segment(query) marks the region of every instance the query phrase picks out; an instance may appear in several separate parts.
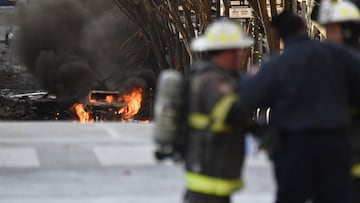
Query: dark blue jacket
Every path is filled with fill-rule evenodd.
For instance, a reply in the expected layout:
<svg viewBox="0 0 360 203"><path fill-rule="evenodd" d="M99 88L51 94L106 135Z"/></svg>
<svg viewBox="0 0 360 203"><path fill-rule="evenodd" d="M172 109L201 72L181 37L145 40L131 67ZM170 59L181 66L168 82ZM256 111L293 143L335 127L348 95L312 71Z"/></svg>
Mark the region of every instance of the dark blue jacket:
<svg viewBox="0 0 360 203"><path fill-rule="evenodd" d="M350 123L350 116L349 97L350 93L360 92L360 58L354 53L344 47L328 42L325 43L309 39L306 35L290 38L285 41L286 46L282 54L273 58L262 67L258 74L253 77L241 80L240 98L244 106L252 110L258 107L271 107L272 110L270 122L281 130L288 131L326 130L341 129L347 128Z"/></svg>

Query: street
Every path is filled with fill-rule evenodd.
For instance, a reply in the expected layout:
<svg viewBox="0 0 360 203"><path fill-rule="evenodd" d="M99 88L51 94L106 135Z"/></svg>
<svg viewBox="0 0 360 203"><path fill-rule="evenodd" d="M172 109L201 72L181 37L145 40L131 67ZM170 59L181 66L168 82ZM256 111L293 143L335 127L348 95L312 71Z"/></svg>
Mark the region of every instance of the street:
<svg viewBox="0 0 360 203"><path fill-rule="evenodd" d="M173 164L170 160L159 164L152 156L154 148L151 136L153 124L127 123L105 123L83 124L68 122L0 122L0 186L0 203L121 203L180 203L184 185L182 177L182 168L180 164ZM272 179L270 165L263 153L257 153L249 147L244 175L246 184L245 189L235 195L233 203L269 203L273 201L274 187Z"/></svg>

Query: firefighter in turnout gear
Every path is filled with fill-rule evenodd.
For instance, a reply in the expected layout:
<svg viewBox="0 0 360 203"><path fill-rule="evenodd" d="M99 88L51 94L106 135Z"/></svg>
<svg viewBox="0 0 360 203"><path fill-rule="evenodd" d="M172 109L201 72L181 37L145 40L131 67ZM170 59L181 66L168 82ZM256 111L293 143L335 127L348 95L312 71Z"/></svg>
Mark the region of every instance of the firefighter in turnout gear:
<svg viewBox="0 0 360 203"><path fill-rule="evenodd" d="M229 203L232 193L243 187L243 182L241 178L241 172L244 156L245 141L244 136L245 121L247 116L241 109L238 96L235 94L237 85L236 80L238 76L238 70L246 56L249 47L253 44L253 40L244 33L240 25L228 19L220 19L209 25L207 30L203 35L193 39L191 46L192 51L197 52L202 52L204 57L195 62L192 66L189 78L188 95L189 100L188 119L188 123L189 127L188 132L187 149L185 159L186 170L185 177L187 190L185 198L185 203Z"/></svg>
<svg viewBox="0 0 360 203"><path fill-rule="evenodd" d="M320 5L319 11L318 22L326 28L327 40L333 41L338 43L343 44L353 49L360 54L360 12L358 7L354 3L346 1L339 2L335 2L323 1ZM354 108L353 106L352 111L352 124L349 130L349 134L351 141L351 152L353 187L353 202L356 203L360 202L360 107ZM360 63L359 66L360 69Z"/></svg>

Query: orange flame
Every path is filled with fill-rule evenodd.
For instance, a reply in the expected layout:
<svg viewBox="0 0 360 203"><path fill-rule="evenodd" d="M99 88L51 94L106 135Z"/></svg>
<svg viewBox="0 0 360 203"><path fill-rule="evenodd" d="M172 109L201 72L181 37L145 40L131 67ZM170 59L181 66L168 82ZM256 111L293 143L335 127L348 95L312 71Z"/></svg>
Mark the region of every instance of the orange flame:
<svg viewBox="0 0 360 203"><path fill-rule="evenodd" d="M84 106L85 105L77 103L75 104L74 104L72 108L74 109L78 117L79 117L80 123L84 123L93 122L94 120L90 118L90 113L85 111Z"/></svg>
<svg viewBox="0 0 360 203"><path fill-rule="evenodd" d="M123 94L124 95L119 95L119 97L114 98L114 96L110 95L106 95L106 98L101 101L102 102L110 103L117 102L124 102L124 104L119 110L115 111L115 114L121 114L123 120L133 119L134 117L139 111L140 110L143 97L143 90L140 88L136 88L131 91L131 92ZM94 118L91 118L91 112L87 112L85 109L85 105L83 104L75 103L72 108L75 113L76 113L78 117L80 122L83 123L94 122ZM92 103L99 102L98 100L94 99L90 99L90 104Z"/></svg>
<svg viewBox="0 0 360 203"><path fill-rule="evenodd" d="M135 88L133 91L128 94L124 94L123 97L125 104L118 112L118 113L123 115L123 118L124 120L131 119L138 113L141 107L142 99L142 94L143 90L140 88Z"/></svg>
<svg viewBox="0 0 360 203"><path fill-rule="evenodd" d="M106 97L105 101L109 103L115 102L114 101L114 97L110 95L106 96Z"/></svg>

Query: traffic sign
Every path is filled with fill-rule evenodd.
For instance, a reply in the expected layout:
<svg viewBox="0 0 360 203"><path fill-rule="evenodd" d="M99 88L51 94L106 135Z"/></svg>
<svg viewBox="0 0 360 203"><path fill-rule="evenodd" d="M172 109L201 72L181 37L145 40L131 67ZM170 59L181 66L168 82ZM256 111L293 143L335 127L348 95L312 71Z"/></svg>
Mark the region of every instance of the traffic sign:
<svg viewBox="0 0 360 203"><path fill-rule="evenodd" d="M235 8L230 8L229 11L229 17L232 18L252 18L253 16L252 8L248 7L233 7Z"/></svg>

